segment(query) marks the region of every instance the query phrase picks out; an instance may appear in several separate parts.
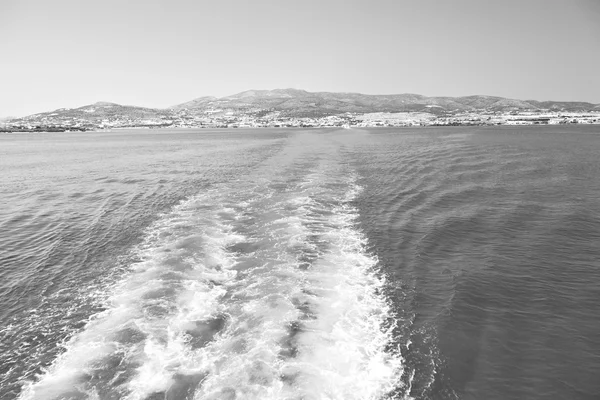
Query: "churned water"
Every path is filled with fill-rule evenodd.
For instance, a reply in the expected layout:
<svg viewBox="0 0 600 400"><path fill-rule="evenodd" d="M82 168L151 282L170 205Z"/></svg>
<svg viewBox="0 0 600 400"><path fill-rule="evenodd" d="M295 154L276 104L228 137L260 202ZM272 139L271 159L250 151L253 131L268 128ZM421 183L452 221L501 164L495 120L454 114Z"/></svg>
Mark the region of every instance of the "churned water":
<svg viewBox="0 0 600 400"><path fill-rule="evenodd" d="M600 393L600 131L598 127L558 127L331 130L195 130L1 135L0 145L0 399L496 399L546 398L593 399Z"/></svg>

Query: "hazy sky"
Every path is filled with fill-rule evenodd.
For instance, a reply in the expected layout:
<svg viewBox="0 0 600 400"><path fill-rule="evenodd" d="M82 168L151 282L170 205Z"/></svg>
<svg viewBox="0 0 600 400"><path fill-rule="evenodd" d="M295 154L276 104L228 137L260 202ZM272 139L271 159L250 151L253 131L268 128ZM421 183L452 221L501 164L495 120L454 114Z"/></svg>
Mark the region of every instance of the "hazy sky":
<svg viewBox="0 0 600 400"><path fill-rule="evenodd" d="M165 107L206 95L223 96L250 89L299 88L311 91L342 91L375 94L408 93L454 96L484 94L523 99L552 100L579 100L600 103L600 0L339 0L257 0L237 1L209 0L0 0L0 116L17 116L64 107L73 107L100 101L156 107Z"/></svg>

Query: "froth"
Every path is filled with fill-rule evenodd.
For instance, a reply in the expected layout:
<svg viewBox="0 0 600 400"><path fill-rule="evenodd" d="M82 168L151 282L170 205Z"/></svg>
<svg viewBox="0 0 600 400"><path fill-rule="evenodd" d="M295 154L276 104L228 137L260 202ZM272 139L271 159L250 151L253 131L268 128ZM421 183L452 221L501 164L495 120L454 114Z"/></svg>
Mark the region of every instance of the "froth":
<svg viewBox="0 0 600 400"><path fill-rule="evenodd" d="M189 322L208 318L219 311L219 299L227 290L222 286L235 279L236 271L230 268L235 264L234 256L225 249L232 244L243 240L243 236L234 233L226 221L211 217L222 211L226 213L230 211L213 204L214 196L209 193L181 203L148 230L147 239L137 250L140 261L133 265L128 276L112 290L108 309L92 318L83 330L65 345L66 351L40 377L39 381L24 388L22 399L49 399L66 397L83 398L100 394L140 399L155 392L167 391L173 384L173 377L185 370L194 371L194 361L189 352ZM103 379L102 374L106 368L116 369L111 379ZM204 207L205 212L197 212Z"/></svg>
<svg viewBox="0 0 600 400"><path fill-rule="evenodd" d="M297 374L297 386L306 398L369 399L380 397L398 385L397 379L402 373L401 359L397 355L386 353L385 349L390 340L390 331L384 327L388 312L388 304L380 292L384 283L375 273L377 258L366 252L364 236L355 228L356 210L347 204L361 189L351 184L350 190L344 194L341 205L334 207L327 223L331 228L321 235L328 244L328 251L314 263L307 277L306 287L310 293L306 297L312 311L312 317L302 321L300 334L296 335L297 357L287 366Z"/></svg>
<svg viewBox="0 0 600 400"><path fill-rule="evenodd" d="M65 397L115 397L133 400L155 397L213 399L379 399L399 385L403 369L399 353L386 351L390 346L389 306L381 291L385 283L377 271L377 258L366 250L367 242L356 223L358 212L351 204L360 191L354 176L332 162L317 165L313 171L284 189L267 189L262 180L235 189L220 187L184 202L165 215L148 231L147 240L138 249L139 262L133 265L130 274L114 289L108 309L91 320L85 328L68 343L67 350L39 380L24 391L23 398L47 399Z"/></svg>
<svg viewBox="0 0 600 400"><path fill-rule="evenodd" d="M279 198L269 209L281 212L281 218L268 220L268 236L277 241L253 254L260 261L239 277L239 285L232 289L232 297L240 301L229 305L228 311L232 317L228 328L219 338L204 349L207 369L214 368L198 388L195 398L300 399L373 399L382 397L401 384L402 361L398 353L386 352L391 340L391 327L386 325L389 305L381 293L384 282L376 273L377 258L366 251L366 239L356 227L357 210L349 205L361 189L350 180L346 185L348 189L339 195L319 188L327 186L326 177L311 175L310 179L301 183L302 190L290 193L289 198Z"/></svg>

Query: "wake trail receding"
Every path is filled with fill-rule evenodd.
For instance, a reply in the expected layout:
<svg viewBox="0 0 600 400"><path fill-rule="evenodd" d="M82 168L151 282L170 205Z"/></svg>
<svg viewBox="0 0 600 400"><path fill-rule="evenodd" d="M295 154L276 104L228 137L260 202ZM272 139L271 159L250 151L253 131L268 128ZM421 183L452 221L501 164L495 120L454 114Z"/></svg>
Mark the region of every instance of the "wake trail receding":
<svg viewBox="0 0 600 400"><path fill-rule="evenodd" d="M108 309L97 315L66 346L66 350L37 381L26 386L21 397L25 399L91 398L168 399L381 399L401 385L403 366L399 351L390 351L392 342L389 304L383 294L384 280L377 271L377 258L368 252L366 238L357 227L358 210L351 203L360 192L356 177L345 165L317 154L297 168L291 163L280 179L267 175L232 186L218 186L183 202L149 228L145 242L137 249L139 259L128 274L113 290Z"/></svg>

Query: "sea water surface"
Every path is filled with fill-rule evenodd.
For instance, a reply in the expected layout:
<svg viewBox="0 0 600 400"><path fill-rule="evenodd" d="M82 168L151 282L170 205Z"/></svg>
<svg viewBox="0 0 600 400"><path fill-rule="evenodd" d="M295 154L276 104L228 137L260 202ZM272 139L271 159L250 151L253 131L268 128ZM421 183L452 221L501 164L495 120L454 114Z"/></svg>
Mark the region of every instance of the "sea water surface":
<svg viewBox="0 0 600 400"><path fill-rule="evenodd" d="M336 130L166 130L70 133L0 135L0 399L593 399L600 397L600 129L594 126Z"/></svg>

